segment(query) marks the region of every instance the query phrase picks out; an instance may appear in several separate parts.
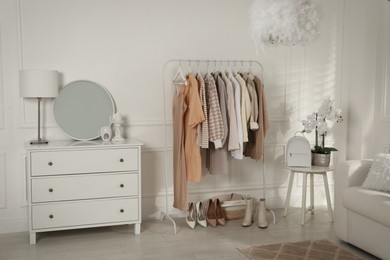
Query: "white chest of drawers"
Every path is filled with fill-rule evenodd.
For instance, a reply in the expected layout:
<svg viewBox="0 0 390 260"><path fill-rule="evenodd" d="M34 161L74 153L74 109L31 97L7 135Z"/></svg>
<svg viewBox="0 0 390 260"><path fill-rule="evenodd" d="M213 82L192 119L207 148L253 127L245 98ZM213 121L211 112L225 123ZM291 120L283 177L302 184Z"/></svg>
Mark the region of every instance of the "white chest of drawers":
<svg viewBox="0 0 390 260"><path fill-rule="evenodd" d="M141 227L141 147L142 143L136 140L129 140L120 144L104 144L100 141L90 142L53 141L47 145L27 145L28 196L30 244L36 244L36 233L40 232L114 225L135 224L135 234L139 234Z"/></svg>

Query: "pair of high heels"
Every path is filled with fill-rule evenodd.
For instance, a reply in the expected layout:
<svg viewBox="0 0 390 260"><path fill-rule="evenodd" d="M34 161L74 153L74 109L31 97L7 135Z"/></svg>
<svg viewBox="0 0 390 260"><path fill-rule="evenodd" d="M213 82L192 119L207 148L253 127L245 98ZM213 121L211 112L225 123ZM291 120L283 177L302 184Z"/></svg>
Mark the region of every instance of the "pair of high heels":
<svg viewBox="0 0 390 260"><path fill-rule="evenodd" d="M263 229L268 227L268 224L266 220L266 210L265 199L263 198L259 200L258 208L258 216L257 214L258 220L258 227ZM251 226L253 222L254 209L253 208L253 200L251 199L247 199L246 201L246 205L245 216L242 223L242 226L247 227Z"/></svg>
<svg viewBox="0 0 390 260"><path fill-rule="evenodd" d="M201 226L203 227L207 227L206 214L206 212L202 202L196 202L194 206L194 202L190 202L188 205L188 210L186 216L186 222L190 228L194 229L195 228L197 223Z"/></svg>
<svg viewBox="0 0 390 260"><path fill-rule="evenodd" d="M206 214L207 221L212 227L216 227L217 225L218 224L224 226L226 225L224 213L222 209L221 203L219 199L218 198L213 200L209 198L208 202L207 215Z"/></svg>

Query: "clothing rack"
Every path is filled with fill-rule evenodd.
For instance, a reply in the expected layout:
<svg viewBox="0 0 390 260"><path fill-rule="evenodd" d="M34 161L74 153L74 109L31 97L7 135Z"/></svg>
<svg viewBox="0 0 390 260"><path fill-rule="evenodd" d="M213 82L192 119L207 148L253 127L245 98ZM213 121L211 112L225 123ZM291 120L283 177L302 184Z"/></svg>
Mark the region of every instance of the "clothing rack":
<svg viewBox="0 0 390 260"><path fill-rule="evenodd" d="M168 188L168 158L167 154L168 150L167 121L166 96L167 90L166 81L166 77L168 73L167 68L170 65L177 64L181 70L181 64L187 63L191 72L192 65L195 64L199 67L201 63L206 64L208 70L210 65L214 65L214 68L217 68L218 63L222 68L224 64L230 67L232 65L236 68L238 63L243 69L245 63L246 64L249 65L249 69L251 69L254 63L260 70L260 74L262 82L264 82L263 67L261 63L255 60L234 60L226 59L228 60L214 59L171 59L166 62L163 67L163 77L164 85L163 83L164 91L163 105L164 107L164 149L165 171L165 212L161 212L160 219L162 222L167 217L173 224L174 230L174 234L176 234L176 225L175 220L171 217L169 213ZM265 173L265 160L264 145L263 147L262 168L263 195L264 200L266 196ZM275 215L273 211L267 208L267 211L271 212L273 216L273 220L274 224L276 223L275 219Z"/></svg>

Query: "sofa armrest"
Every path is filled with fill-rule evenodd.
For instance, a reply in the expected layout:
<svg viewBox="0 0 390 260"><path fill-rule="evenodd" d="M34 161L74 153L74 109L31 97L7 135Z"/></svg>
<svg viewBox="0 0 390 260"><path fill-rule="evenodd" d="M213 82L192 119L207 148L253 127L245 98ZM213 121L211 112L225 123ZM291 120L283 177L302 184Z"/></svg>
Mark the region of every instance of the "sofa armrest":
<svg viewBox="0 0 390 260"><path fill-rule="evenodd" d="M367 159L365 160L353 160L342 162L338 164L335 170L335 190L343 190L349 187L357 186L361 186L364 181L365 180L373 161L374 160Z"/></svg>
<svg viewBox="0 0 390 260"><path fill-rule="evenodd" d="M343 191L349 187L357 186L361 186L365 179L367 175L372 164L373 160L365 159L367 160L352 160L339 163L336 167L334 175L334 229L337 236L341 239L348 242L347 221L347 211L343 205Z"/></svg>

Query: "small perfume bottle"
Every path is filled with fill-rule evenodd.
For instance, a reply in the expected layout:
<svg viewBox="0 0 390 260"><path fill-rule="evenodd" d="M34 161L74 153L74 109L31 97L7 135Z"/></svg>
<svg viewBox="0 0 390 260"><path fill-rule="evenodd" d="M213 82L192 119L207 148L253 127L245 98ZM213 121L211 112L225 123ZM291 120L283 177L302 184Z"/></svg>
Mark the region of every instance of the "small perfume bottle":
<svg viewBox="0 0 390 260"><path fill-rule="evenodd" d="M108 143L110 141L112 133L111 128L112 127L107 126L103 126L102 128L101 126L100 133L99 131L101 137L103 141L103 142Z"/></svg>

